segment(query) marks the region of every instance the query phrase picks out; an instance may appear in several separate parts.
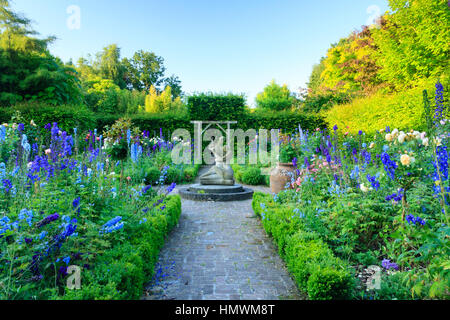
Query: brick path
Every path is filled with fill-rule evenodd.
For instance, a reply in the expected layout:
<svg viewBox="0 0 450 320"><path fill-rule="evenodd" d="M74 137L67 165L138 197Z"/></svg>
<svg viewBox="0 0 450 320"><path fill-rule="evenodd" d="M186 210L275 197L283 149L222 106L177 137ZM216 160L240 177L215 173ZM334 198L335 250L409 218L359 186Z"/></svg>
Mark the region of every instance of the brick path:
<svg viewBox="0 0 450 320"><path fill-rule="evenodd" d="M156 275L147 288L146 294L142 299L183 300L255 300L302 299L286 269L284 264L271 240L266 234L259 220L255 215L251 207L251 200L235 202L198 202L183 200L182 205L182 214L178 226L172 231L161 253L156 269Z"/></svg>

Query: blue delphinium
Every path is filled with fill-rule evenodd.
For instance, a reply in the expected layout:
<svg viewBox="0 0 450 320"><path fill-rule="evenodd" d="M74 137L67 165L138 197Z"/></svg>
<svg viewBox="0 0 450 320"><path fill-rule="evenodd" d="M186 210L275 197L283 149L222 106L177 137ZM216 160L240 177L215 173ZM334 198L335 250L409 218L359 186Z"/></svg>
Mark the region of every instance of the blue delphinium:
<svg viewBox="0 0 450 320"><path fill-rule="evenodd" d="M381 156L381 160L384 166L384 168L389 177L393 180L395 179L395 170L396 170L398 166L395 161L391 160L390 155L385 152L383 152Z"/></svg>
<svg viewBox="0 0 450 320"><path fill-rule="evenodd" d="M2 125L0 125L0 142L4 142L6 139L6 127Z"/></svg>
<svg viewBox="0 0 450 320"><path fill-rule="evenodd" d="M117 216L109 221L105 224L104 224L100 230L100 234L107 234L112 232L123 228L124 227L124 223L122 222L122 218L121 216Z"/></svg>
<svg viewBox="0 0 450 320"><path fill-rule="evenodd" d="M402 200L403 196L403 189L399 189L398 192L390 195L386 196L385 200L388 201L395 200L393 201L398 202Z"/></svg>
<svg viewBox="0 0 450 320"><path fill-rule="evenodd" d="M443 116L444 110L444 104L443 106L444 100L443 92L444 90L443 85L439 82L435 85L436 89L435 100L436 105L435 109L435 113L434 117L436 126L438 126L440 121L441 121Z"/></svg>
<svg viewBox="0 0 450 320"><path fill-rule="evenodd" d="M426 221L419 217L420 216L415 217L414 215L410 214L407 217L406 215L406 220L409 224L418 225L422 225L422 226L426 224Z"/></svg>
<svg viewBox="0 0 450 320"><path fill-rule="evenodd" d="M371 183L372 187L377 191L378 191L380 187L380 183L381 182L377 181L377 177L375 176L373 176L373 177L368 174L367 176L367 180Z"/></svg>

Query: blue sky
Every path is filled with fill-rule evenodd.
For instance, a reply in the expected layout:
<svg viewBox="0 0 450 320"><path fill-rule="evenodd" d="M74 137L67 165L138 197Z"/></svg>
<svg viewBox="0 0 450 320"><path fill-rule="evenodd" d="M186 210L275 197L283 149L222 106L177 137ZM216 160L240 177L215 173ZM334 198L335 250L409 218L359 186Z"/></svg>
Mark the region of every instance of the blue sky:
<svg viewBox="0 0 450 320"><path fill-rule="evenodd" d="M164 58L168 74L178 74L186 93L209 91L242 93L246 94L249 104L253 104L256 95L274 78L280 84L286 83L294 92L300 87L305 87L313 66L326 52L330 45L370 21L374 15L388 11L387 0L201 0L12 0L12 7L34 21L33 27L43 36L54 35L59 39L51 46L51 52L66 61L72 58L75 63L79 57L97 53L108 44L117 43L122 50L122 56L130 57L138 49L152 51ZM70 30L67 25L68 17L67 8L73 4L80 8L80 29Z"/></svg>

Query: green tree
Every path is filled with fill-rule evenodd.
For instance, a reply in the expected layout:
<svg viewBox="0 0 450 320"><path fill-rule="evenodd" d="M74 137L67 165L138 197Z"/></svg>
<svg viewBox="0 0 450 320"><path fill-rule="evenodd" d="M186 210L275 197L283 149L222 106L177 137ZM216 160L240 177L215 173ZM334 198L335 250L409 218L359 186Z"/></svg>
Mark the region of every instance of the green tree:
<svg viewBox="0 0 450 320"><path fill-rule="evenodd" d="M183 108L183 104L181 101L180 97L173 99L172 94L171 87L167 86L161 93L158 93L155 87L151 86L148 94L145 99L145 111L149 113L161 113L171 111L179 111Z"/></svg>
<svg viewBox="0 0 450 320"><path fill-rule="evenodd" d="M29 20L14 13L11 9L8 0L0 0L0 105L8 106L23 100L37 100L52 104L81 103L81 92L79 82L74 69L64 65L62 61L50 54L47 47L55 38L39 39L35 37L36 32L31 29Z"/></svg>
<svg viewBox="0 0 450 320"><path fill-rule="evenodd" d="M165 86L165 88L170 87L171 89L172 94L172 98L175 99L182 96L183 94L181 85L181 81L179 80L178 76L172 75L164 80Z"/></svg>
<svg viewBox="0 0 450 320"><path fill-rule="evenodd" d="M121 60L120 48L116 44L112 44L104 48L101 52L97 54L97 59L95 63L95 67L98 71L100 75L103 79L109 79L111 80L122 89L124 89L128 86L125 80L125 75L126 69L124 65Z"/></svg>
<svg viewBox="0 0 450 320"><path fill-rule="evenodd" d="M390 0L389 4L393 13L384 16L381 22L381 27L373 31L373 37L378 48L376 58L377 65L381 68L380 75L382 79L398 89L413 86L422 79L431 77L436 79L445 73L448 74L450 51L450 11L447 0Z"/></svg>
<svg viewBox="0 0 450 320"><path fill-rule="evenodd" d="M309 79L308 86L309 91L312 93L316 93L319 89L320 85L321 87L322 81L321 74L322 74L325 68L324 62L325 58L321 58L321 59L320 63L313 66L313 69Z"/></svg>
<svg viewBox="0 0 450 320"><path fill-rule="evenodd" d="M281 86L277 84L273 79L269 85L265 87L263 92L258 94L256 98L256 103L258 108L269 110L285 110L291 108L295 102L295 98L290 91L286 85Z"/></svg>
<svg viewBox="0 0 450 320"><path fill-rule="evenodd" d="M143 90L148 91L152 85L157 89L163 83L165 70L164 59L156 55L155 53L141 50L135 53L131 59L123 58L123 64L126 70L125 76L128 86L137 90Z"/></svg>

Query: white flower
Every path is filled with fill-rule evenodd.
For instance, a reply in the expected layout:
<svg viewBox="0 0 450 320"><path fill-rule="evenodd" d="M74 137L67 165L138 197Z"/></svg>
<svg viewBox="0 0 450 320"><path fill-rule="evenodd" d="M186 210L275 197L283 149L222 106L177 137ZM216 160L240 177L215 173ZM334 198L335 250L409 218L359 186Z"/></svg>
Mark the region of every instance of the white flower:
<svg viewBox="0 0 450 320"><path fill-rule="evenodd" d="M394 139L393 138L392 134L387 133L385 137L386 141L390 142Z"/></svg>
<svg viewBox="0 0 450 320"><path fill-rule="evenodd" d="M407 137L405 133L401 132L398 137L398 142L402 144L403 143L405 142L406 137Z"/></svg>
<svg viewBox="0 0 450 320"><path fill-rule="evenodd" d="M360 183L360 188L362 192L367 193L369 191L369 187L368 189L364 184L365 183L361 184Z"/></svg>
<svg viewBox="0 0 450 320"><path fill-rule="evenodd" d="M430 146L429 145L429 138L422 138L422 144L426 147Z"/></svg>
<svg viewBox="0 0 450 320"><path fill-rule="evenodd" d="M398 129L394 129L391 134L393 135L391 136L397 136L399 132L399 130Z"/></svg>
<svg viewBox="0 0 450 320"><path fill-rule="evenodd" d="M427 133L426 132L422 132L420 137L422 140L425 139Z"/></svg>

